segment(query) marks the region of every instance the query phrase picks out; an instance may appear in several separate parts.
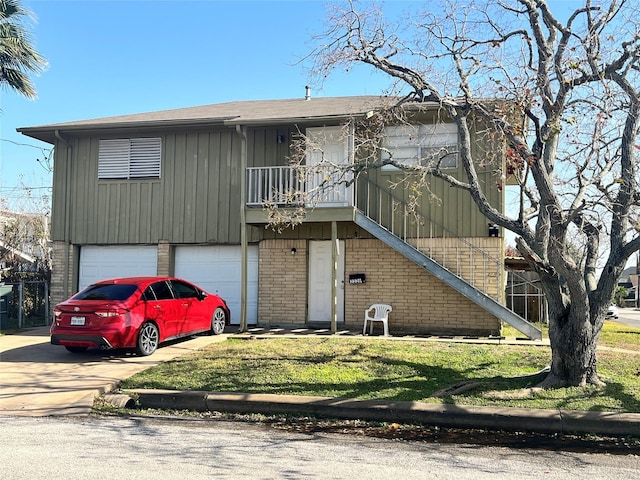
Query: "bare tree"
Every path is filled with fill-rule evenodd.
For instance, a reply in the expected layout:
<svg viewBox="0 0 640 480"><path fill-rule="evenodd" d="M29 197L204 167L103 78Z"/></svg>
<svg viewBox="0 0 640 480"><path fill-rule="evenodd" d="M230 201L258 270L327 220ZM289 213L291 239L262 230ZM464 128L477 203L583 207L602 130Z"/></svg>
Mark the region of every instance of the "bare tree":
<svg viewBox="0 0 640 480"><path fill-rule="evenodd" d="M3 199L0 199L0 269L0 278L14 280L27 277L32 278L48 278L51 268L51 256L49 228L50 208L48 196L37 196L27 187L23 185L19 188L21 193L19 202L10 210Z"/></svg>
<svg viewBox="0 0 640 480"><path fill-rule="evenodd" d="M399 95L394 108L375 113L366 126L368 133L399 119L406 107L433 101L458 127L460 157L467 178L455 178L440 168L439 155L422 165L409 168L425 189L434 175L467 192L488 220L516 234L517 248L539 275L549 305L552 370L540 386L547 387L602 384L597 372L596 347L607 308L627 259L640 248L638 209L640 203L638 161L640 118L640 12L635 1L613 0L596 7L588 0L579 8L559 17L544 0L469 1L465 2L425 2L426 11L415 12L402 22L388 25L377 6L352 2L335 7L329 15L325 33L315 39L320 46L309 55L313 73L323 79L336 69L363 63L390 76ZM478 133L472 126L481 120L495 145L496 166L506 165L496 176L496 184L487 186L478 181L477 168L494 159L486 151L482 158L475 158L471 145ZM408 169L393 158L371 134L361 146L368 151L367 160L350 165L351 176L343 173L340 181L352 182L359 171L389 163ZM514 214L496 208L487 201L486 188L504 188L508 182L517 185L519 202ZM506 162L496 161L503 154Z"/></svg>

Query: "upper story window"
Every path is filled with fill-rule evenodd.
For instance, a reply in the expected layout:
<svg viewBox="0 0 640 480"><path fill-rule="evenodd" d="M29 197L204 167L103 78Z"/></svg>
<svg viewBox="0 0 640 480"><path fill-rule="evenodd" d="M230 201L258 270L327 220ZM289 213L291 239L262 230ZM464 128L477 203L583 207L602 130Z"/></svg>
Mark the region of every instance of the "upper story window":
<svg viewBox="0 0 640 480"><path fill-rule="evenodd" d="M439 163L440 168L445 169L457 168L458 160L458 142L457 125L453 123L444 123L440 124L392 126L385 128L385 136L383 140L383 148L387 151L383 151L382 158L387 159L392 155L395 161L408 165L435 165ZM398 170L393 165L385 165L382 170Z"/></svg>
<svg viewBox="0 0 640 480"><path fill-rule="evenodd" d="M99 140L98 179L123 179L146 178L160 178L161 152L161 138L133 138L129 139L117 139Z"/></svg>

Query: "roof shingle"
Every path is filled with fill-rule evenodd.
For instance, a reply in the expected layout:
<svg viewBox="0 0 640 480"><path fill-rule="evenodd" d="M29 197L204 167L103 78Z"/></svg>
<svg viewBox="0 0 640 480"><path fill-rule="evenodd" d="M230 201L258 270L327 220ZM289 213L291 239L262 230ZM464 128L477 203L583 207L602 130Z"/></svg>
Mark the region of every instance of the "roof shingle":
<svg viewBox="0 0 640 480"><path fill-rule="evenodd" d="M393 103L396 98L383 96L354 96L350 97L328 97L324 98L239 101L150 112L124 115L20 128L17 130L28 136L51 143L55 142L55 132L76 132L106 129L109 128L158 127L165 125L221 124L231 125L264 125L306 120L336 118L344 118L355 115L360 115Z"/></svg>

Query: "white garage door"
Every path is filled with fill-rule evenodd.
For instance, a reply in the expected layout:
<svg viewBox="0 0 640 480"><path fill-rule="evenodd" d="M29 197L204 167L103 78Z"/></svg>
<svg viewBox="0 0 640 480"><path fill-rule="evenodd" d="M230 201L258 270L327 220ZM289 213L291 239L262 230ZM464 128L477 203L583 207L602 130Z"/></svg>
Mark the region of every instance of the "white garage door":
<svg viewBox="0 0 640 480"><path fill-rule="evenodd" d="M175 252L175 275L197 284L209 292L219 294L227 303L231 311L231 323L237 326L240 322L241 296L241 246L177 246ZM258 272L258 246L248 246L248 281L247 304L247 324L257 324Z"/></svg>
<svg viewBox="0 0 640 480"><path fill-rule="evenodd" d="M79 290L99 280L119 277L157 275L157 247L153 246L82 246L80 252Z"/></svg>

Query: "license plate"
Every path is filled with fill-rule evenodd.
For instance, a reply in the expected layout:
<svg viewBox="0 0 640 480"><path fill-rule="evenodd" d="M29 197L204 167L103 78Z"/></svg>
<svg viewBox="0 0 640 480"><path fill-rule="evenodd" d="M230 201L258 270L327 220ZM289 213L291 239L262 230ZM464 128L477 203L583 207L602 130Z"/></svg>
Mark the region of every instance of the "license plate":
<svg viewBox="0 0 640 480"><path fill-rule="evenodd" d="M72 316L70 320L70 325L75 326L84 326L85 324L85 317L77 316Z"/></svg>

